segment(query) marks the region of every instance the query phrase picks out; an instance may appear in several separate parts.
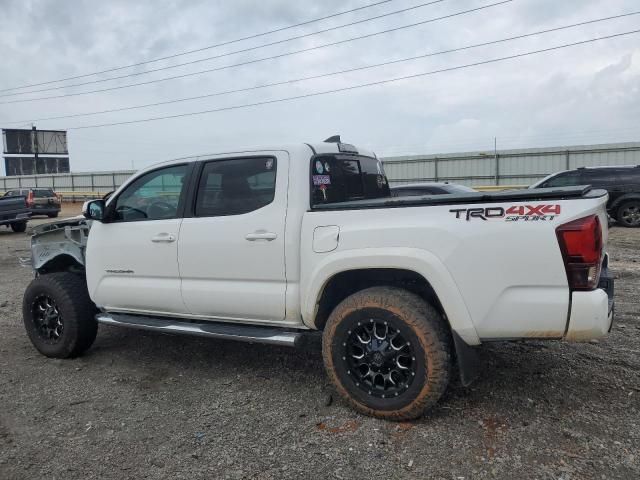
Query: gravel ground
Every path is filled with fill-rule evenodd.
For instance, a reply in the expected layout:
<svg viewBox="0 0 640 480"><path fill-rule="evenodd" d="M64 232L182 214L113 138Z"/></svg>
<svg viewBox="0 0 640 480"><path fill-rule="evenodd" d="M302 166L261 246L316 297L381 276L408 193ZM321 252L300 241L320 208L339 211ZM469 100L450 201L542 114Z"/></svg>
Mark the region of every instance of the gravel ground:
<svg viewBox="0 0 640 480"><path fill-rule="evenodd" d="M334 396L325 376L319 349L302 350L189 338L102 327L93 348L82 358L61 361L44 358L33 349L23 330L20 311L23 291L32 277L30 268L21 265L18 257L29 257L28 236L0 229L0 479L175 478L403 478L640 479L640 230L611 229L609 249L616 277L617 320L610 335L596 343L535 342L495 344L481 349L485 373L470 389L454 385L440 404L420 421L397 424L360 416Z"/></svg>

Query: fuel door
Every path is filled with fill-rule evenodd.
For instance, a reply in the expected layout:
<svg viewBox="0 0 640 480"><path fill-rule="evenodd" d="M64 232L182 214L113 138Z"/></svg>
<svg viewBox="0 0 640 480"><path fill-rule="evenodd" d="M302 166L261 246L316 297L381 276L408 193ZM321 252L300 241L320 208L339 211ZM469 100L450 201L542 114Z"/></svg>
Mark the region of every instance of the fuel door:
<svg viewBox="0 0 640 480"><path fill-rule="evenodd" d="M338 226L332 225L327 226L319 226L314 229L313 242L313 251L316 253L324 253L332 251L337 248L339 241L339 236L340 230Z"/></svg>

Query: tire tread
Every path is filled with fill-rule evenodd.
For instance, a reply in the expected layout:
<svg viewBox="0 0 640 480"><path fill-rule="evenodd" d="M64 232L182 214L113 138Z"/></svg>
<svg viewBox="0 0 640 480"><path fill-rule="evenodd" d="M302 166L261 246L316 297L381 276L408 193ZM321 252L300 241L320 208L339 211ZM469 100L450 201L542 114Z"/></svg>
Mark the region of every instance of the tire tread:
<svg viewBox="0 0 640 480"><path fill-rule="evenodd" d="M72 358L80 355L92 345L97 335L98 325L94 317L96 308L89 296L84 278L79 275L68 272L58 272L39 276L34 279L27 288L23 303L23 314L25 325L34 346L43 354L58 358ZM59 307L66 310L65 321L65 334L69 334L71 341L62 341L62 348L55 352L42 350L38 344L38 339L33 337L29 324L31 312L31 306L28 300L31 291L43 288L53 290L56 294L56 302Z"/></svg>
<svg viewBox="0 0 640 480"><path fill-rule="evenodd" d="M398 421L414 419L420 416L437 402L445 392L452 375L452 340L450 331L445 321L435 309L416 294L397 287L371 287L355 293L341 302L330 315L323 336L323 358L329 377L341 396L355 409L367 415ZM341 319L351 312L366 306L374 306L396 312L403 311L402 320L414 330L420 341L427 357L427 366L424 381L425 385L415 400L404 408L397 410L379 410L369 407L354 399L342 385L335 372L330 348L333 334Z"/></svg>

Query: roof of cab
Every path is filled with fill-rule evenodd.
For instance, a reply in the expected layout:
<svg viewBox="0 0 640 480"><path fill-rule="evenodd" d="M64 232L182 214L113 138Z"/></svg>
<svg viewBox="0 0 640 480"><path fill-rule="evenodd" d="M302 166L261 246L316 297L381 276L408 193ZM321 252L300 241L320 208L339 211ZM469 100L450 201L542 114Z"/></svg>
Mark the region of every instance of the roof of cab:
<svg viewBox="0 0 640 480"><path fill-rule="evenodd" d="M262 152L271 152L284 151L293 154L304 155L308 154L310 159L313 154L322 154L341 153L338 143L328 142L321 142L317 143L310 143L290 144L263 146L253 146L241 148L228 149L190 156L176 158L157 163L140 170L138 173L145 171L154 169L164 165L170 165L178 163L201 161L214 157L227 156L234 156L259 153ZM360 155L377 158L374 152L356 147L359 156Z"/></svg>

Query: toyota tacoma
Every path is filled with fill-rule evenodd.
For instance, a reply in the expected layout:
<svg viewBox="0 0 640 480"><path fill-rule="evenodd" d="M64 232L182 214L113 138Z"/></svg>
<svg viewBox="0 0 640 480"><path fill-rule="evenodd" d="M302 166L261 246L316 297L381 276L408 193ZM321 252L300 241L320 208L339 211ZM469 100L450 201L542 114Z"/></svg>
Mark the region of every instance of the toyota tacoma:
<svg viewBox="0 0 640 480"><path fill-rule="evenodd" d="M355 409L369 415L396 420L416 418L439 400L455 374L467 386L479 371L475 347L488 342L528 339L584 341L601 337L609 331L613 316L613 282L608 270L606 192L585 186L490 193L475 192L393 198L382 165L375 154L340 141L337 136L320 143L257 149L244 149L170 161L139 171L106 200L87 201L83 216L38 227L32 238L34 278L24 294L23 315L27 333L34 346L45 356L60 358L79 356L93 344L100 323L160 332L304 347L307 337L321 336L324 364L334 387Z"/></svg>

